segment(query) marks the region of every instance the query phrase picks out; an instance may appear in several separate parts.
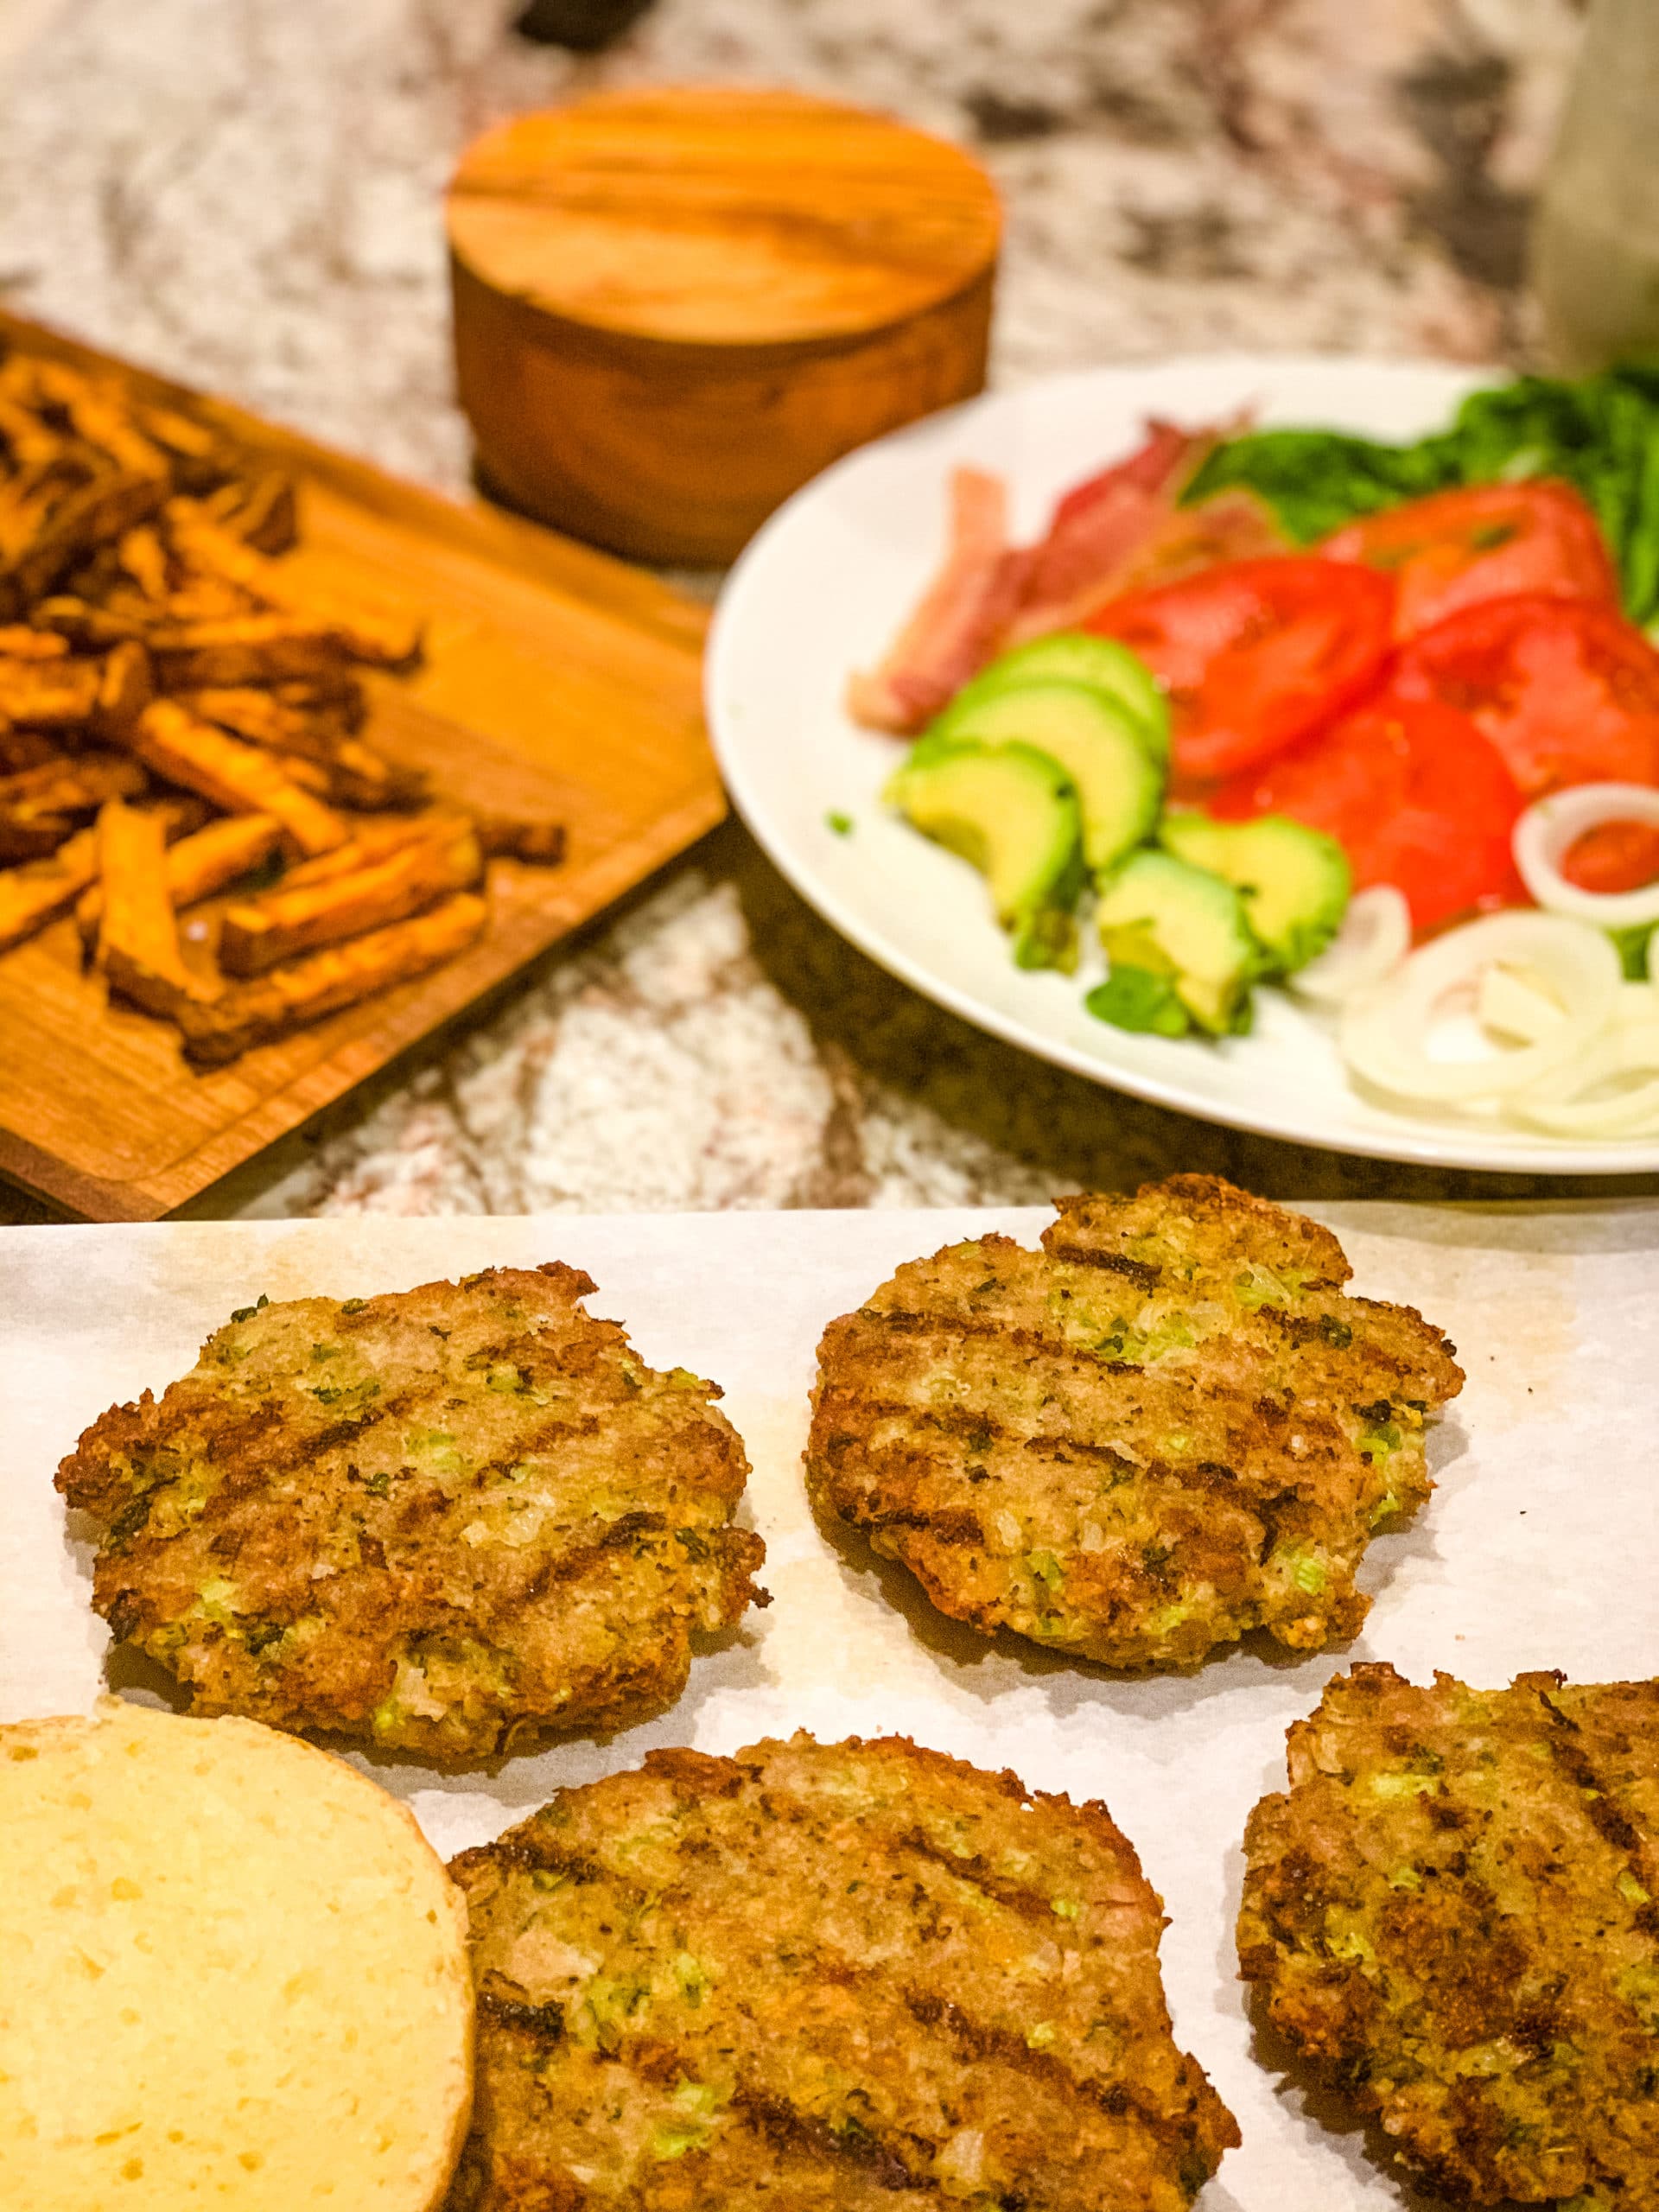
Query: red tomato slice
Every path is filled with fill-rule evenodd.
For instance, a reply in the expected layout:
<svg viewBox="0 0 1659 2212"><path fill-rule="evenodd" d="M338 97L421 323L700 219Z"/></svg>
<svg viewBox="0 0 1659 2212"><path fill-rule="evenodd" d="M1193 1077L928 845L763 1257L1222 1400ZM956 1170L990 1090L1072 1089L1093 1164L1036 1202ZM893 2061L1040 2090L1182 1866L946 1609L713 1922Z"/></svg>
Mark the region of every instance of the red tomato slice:
<svg viewBox="0 0 1659 2212"><path fill-rule="evenodd" d="M1437 702L1470 716L1498 749L1526 798L1592 780L1659 784L1659 656L1639 631L1608 607L1532 594L1485 603L1458 613L1402 647L1389 688L1401 698Z"/></svg>
<svg viewBox="0 0 1659 2212"><path fill-rule="evenodd" d="M1527 898L1514 869L1510 835L1524 803L1498 753L1469 719L1435 702L1407 702L1385 692L1362 705L1313 741L1254 774L1238 777L1211 798L1211 811L1238 820L1269 811L1285 814L1332 836L1349 855L1356 888L1392 883L1404 893L1419 931L1475 909Z"/></svg>
<svg viewBox="0 0 1659 2212"><path fill-rule="evenodd" d="M1325 540L1319 550L1330 560L1362 563L1394 575L1398 589L1394 632L1402 639L1414 635L1467 606L1523 593L1578 598L1618 606L1618 582L1595 515L1573 487L1550 480L1453 489L1357 520Z"/></svg>
<svg viewBox="0 0 1659 2212"><path fill-rule="evenodd" d="M1599 894L1621 893L1646 887L1659 878L1659 830L1648 824L1633 822L1606 822L1586 832L1575 840L1561 861L1561 874L1569 883L1580 889Z"/></svg>
<svg viewBox="0 0 1659 2212"><path fill-rule="evenodd" d="M1364 691L1389 650L1394 597L1393 582L1368 568L1286 556L1217 565L1176 582L1122 596L1090 616L1087 628L1119 639L1147 662L1170 693L1174 769L1177 782L1191 786L1256 765L1288 747Z"/></svg>

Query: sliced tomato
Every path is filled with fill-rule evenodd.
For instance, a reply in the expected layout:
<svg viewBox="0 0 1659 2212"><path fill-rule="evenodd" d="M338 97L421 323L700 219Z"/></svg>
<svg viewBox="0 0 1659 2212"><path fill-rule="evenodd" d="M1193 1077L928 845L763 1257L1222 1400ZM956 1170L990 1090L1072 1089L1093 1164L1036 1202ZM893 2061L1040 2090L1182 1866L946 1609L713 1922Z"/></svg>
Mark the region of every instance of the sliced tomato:
<svg viewBox="0 0 1659 2212"><path fill-rule="evenodd" d="M1498 753L1469 719L1435 702L1403 701L1385 691L1342 718L1322 734L1255 773L1235 779L1210 798L1210 809L1224 818L1241 819L1268 812L1282 813L1332 836L1348 854L1357 889L1387 882L1402 890L1419 931L1480 908L1526 898L1514 868L1510 836L1524 802Z"/></svg>
<svg viewBox="0 0 1659 2212"><path fill-rule="evenodd" d="M1173 769L1178 784L1189 789L1264 761L1294 744L1368 688L1389 651L1394 598L1393 581L1363 566L1347 566L1306 556L1235 562L1211 568L1176 582L1121 596L1090 616L1086 627L1121 640L1144 660L1165 684L1172 707Z"/></svg>
<svg viewBox="0 0 1659 2212"><path fill-rule="evenodd" d="M1392 575L1397 585L1395 635L1408 639L1467 606L1521 594L1578 598L1618 606L1618 580L1594 513L1573 487L1554 480L1455 488L1360 518L1326 539L1319 550L1330 560L1363 563Z"/></svg>
<svg viewBox="0 0 1659 2212"><path fill-rule="evenodd" d="M1617 781L1659 785L1659 656L1640 631L1607 607L1530 594L1466 608L1402 646L1389 688L1402 698L1437 702L1470 716L1497 747L1526 798L1585 782Z"/></svg>
<svg viewBox="0 0 1659 2212"><path fill-rule="evenodd" d="M1643 887L1659 879L1659 830L1643 823L1605 822L1575 839L1561 861L1561 875L1576 887L1597 894L1621 893Z"/></svg>

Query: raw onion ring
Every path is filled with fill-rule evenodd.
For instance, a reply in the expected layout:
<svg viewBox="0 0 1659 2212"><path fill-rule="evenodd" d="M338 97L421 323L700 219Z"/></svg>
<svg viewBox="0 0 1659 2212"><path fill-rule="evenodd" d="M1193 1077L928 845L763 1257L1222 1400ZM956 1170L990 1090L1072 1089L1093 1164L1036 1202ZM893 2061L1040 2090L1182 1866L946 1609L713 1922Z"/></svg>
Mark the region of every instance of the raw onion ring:
<svg viewBox="0 0 1659 2212"><path fill-rule="evenodd" d="M1376 885L1357 893L1350 901L1336 936L1321 953L1287 979L1293 991L1323 1003L1337 1004L1384 978L1402 963L1410 949L1412 930L1409 908L1403 894L1393 885Z"/></svg>
<svg viewBox="0 0 1659 2212"><path fill-rule="evenodd" d="M1574 1059L1612 1014L1622 979L1620 963L1610 938L1582 922L1546 913L1512 911L1485 917L1448 932L1416 950L1393 977L1346 1005L1340 1030L1339 1046L1351 1071L1384 1092L1424 1103L1452 1103L1512 1096ZM1565 1011L1555 1033L1532 1044L1472 1061L1432 1059L1424 1043L1441 1001L1458 985L1477 982L1484 967L1498 961L1537 974Z"/></svg>
<svg viewBox="0 0 1659 2212"><path fill-rule="evenodd" d="M1478 987L1477 1014L1481 1024L1489 1031L1529 1045L1552 1036L1563 1017L1563 1011L1554 997L1506 964L1493 963L1484 969Z"/></svg>
<svg viewBox="0 0 1659 2212"><path fill-rule="evenodd" d="M1659 1007L1637 1018L1621 1017L1593 1040L1567 1070L1507 1103L1513 1116L1554 1134L1585 1137L1635 1135L1659 1126ZM1614 1095L1593 1100L1586 1094L1619 1076L1645 1072L1648 1079Z"/></svg>
<svg viewBox="0 0 1659 2212"><path fill-rule="evenodd" d="M1533 899L1547 912L1573 917L1610 931L1659 923L1659 881L1626 893L1598 893L1584 890L1566 880L1561 865L1574 842L1587 831L1610 822L1633 821L1659 829L1659 790L1632 784L1601 783L1579 786L1541 798L1518 818L1513 834L1513 852L1518 871Z"/></svg>

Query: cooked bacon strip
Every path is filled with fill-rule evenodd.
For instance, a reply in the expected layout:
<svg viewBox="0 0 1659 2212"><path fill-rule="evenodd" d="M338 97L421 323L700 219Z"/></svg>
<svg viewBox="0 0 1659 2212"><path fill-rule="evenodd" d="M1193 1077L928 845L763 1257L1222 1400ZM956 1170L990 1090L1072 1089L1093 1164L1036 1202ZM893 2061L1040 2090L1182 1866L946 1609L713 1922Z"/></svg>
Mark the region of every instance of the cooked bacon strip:
<svg viewBox="0 0 1659 2212"><path fill-rule="evenodd" d="M1007 488L1001 478L966 466L957 469L952 478L950 540L945 560L912 616L876 670L853 677L848 692L849 711L865 726L906 734L921 728L984 663L1020 601L1031 556L1011 547L1007 535Z"/></svg>
<svg viewBox="0 0 1659 2212"><path fill-rule="evenodd" d="M1221 563L1285 554L1294 550L1268 506L1249 490L1235 489L1222 492L1195 507L1174 509L1080 613L1080 620L1122 594L1166 583Z"/></svg>
<svg viewBox="0 0 1659 2212"><path fill-rule="evenodd" d="M1188 433L1166 423L1152 422L1146 442L1135 453L1074 488L1057 505L1046 537L1034 550L1022 599L1005 642L1012 644L1075 625L1092 607L1122 588L1122 579L1137 556L1175 514L1178 494L1217 441L1215 432Z"/></svg>
<svg viewBox="0 0 1659 2212"><path fill-rule="evenodd" d="M1189 514L1178 507L1179 495L1217 442L1237 426L1194 431L1154 421L1140 449L1076 487L1057 504L1045 537L1031 549L1014 549L1007 541L1006 488L1001 480L976 469L959 468L952 478L952 540L944 564L878 670L854 677L849 687L848 709L863 725L908 734L923 727L997 651L1083 622L1094 609L1132 585L1169 580L1211 562L1284 550L1284 541L1268 510L1247 496L1229 494Z"/></svg>

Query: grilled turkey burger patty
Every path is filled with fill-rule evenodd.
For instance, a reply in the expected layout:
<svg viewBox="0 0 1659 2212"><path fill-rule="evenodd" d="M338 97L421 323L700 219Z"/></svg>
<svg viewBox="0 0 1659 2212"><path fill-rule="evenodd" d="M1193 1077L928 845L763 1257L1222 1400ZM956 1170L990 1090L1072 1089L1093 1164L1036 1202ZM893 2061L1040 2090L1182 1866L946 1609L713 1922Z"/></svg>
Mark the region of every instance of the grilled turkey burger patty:
<svg viewBox="0 0 1659 2212"><path fill-rule="evenodd" d="M1065 1198L1038 1253L995 1234L909 1264L823 1334L805 1468L814 1505L866 1532L876 1549L908 1567L939 1611L989 1633L1005 1627L1046 1646L1126 1667L1186 1665L1259 1625L1287 1647L1313 1650L1352 1635L1369 1609L1353 1579L1374 1529L1418 1507L1429 1493L1423 1430L1463 1381L1445 1338L1413 1310L1344 1295L1350 1265L1329 1231L1211 1177L1179 1176L1128 1197Z"/></svg>
<svg viewBox="0 0 1659 2212"><path fill-rule="evenodd" d="M163 1393L105 1413L60 1466L58 1488L103 1522L92 1601L114 1630L192 1688L198 1713L238 1713L290 1729L328 1731L442 1758L484 1758L506 1746L516 1730L607 1726L673 1701L685 1687L694 1632L723 1630L763 1597L751 1581L765 1554L760 1538L730 1525L748 1470L740 1438L710 1402L719 1392L683 1369L659 1374L639 1359L619 1325L588 1317L578 1302L595 1287L582 1273L556 1262L537 1270L499 1269L379 1298L266 1302L241 1310L208 1340L194 1370Z"/></svg>

